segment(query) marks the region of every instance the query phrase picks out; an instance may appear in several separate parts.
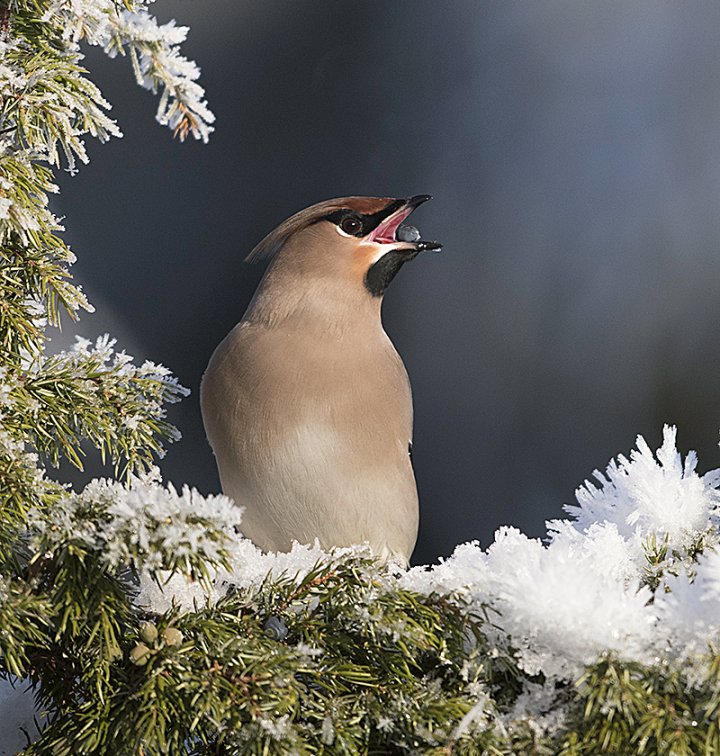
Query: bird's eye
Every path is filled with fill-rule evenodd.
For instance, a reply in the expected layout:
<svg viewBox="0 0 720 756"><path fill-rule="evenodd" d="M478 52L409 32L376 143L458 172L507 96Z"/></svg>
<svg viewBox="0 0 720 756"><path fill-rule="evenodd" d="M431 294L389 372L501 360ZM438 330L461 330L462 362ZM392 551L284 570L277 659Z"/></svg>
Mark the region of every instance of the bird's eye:
<svg viewBox="0 0 720 756"><path fill-rule="evenodd" d="M340 226L343 232L354 236L359 235L362 230L362 223L358 218L352 217L346 217L341 221Z"/></svg>

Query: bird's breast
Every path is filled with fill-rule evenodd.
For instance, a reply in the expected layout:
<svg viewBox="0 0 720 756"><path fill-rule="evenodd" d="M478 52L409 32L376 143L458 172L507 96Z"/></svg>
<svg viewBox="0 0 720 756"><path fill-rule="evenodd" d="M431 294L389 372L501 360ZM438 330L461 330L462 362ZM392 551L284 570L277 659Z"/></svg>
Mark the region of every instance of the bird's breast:
<svg viewBox="0 0 720 756"><path fill-rule="evenodd" d="M216 455L224 491L245 507L243 531L265 549L287 549L293 539L309 543L317 536L325 546L370 542L375 550L409 557L417 532L417 493L407 447L412 435L412 399L405 367L385 334L354 335L353 340L319 339L279 329L259 329L240 325L218 348L204 377L201 395L207 434Z"/></svg>
<svg viewBox="0 0 720 756"><path fill-rule="evenodd" d="M353 333L344 338L308 338L306 334L283 329L267 329L240 324L219 347L212 359L203 383L203 403L210 396L216 406L202 409L247 447L258 440L272 447L302 434L309 450L350 438L354 439L357 454L367 447L381 452L386 446L400 444L405 448L412 435L412 401L410 387L404 365L385 333Z"/></svg>

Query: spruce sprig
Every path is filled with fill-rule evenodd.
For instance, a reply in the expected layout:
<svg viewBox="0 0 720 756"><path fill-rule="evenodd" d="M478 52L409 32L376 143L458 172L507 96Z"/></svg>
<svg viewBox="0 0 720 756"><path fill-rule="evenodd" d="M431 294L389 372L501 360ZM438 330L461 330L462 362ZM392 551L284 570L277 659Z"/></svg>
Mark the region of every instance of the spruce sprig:
<svg viewBox="0 0 720 756"><path fill-rule="evenodd" d="M88 599L88 614L64 620L57 633L74 667L65 671L67 691L59 689L59 676L47 702L68 702L27 753L276 753L341 753L440 752L451 746L457 753L482 753L483 744L498 740L487 727L454 735L455 728L474 705L469 688L492 687L499 660L492 655L482 632L482 622L437 596L424 596L394 587L379 567L366 559L345 557L318 565L300 580L284 575L269 578L262 585L236 590L203 610L185 613L173 609L161 616L149 615L154 632L135 615L131 620L118 592L113 603L112 638L88 628L102 624L99 597L109 594L107 585ZM267 630L268 618L281 619L288 629L285 638L271 637ZM83 571L68 577L65 563L52 567L65 583L83 579ZM110 658L108 650L117 639L123 658ZM77 554L68 556L76 571L84 561ZM373 608L369 616L359 608Z"/></svg>
<svg viewBox="0 0 720 756"><path fill-rule="evenodd" d="M620 754L671 754L679 756L720 753L720 739L716 717L719 700L716 674L720 661L717 651L709 649L709 668L712 672L694 682L674 666L666 664L650 667L609 657L592 666L578 683L578 696L584 707L583 716L576 721L564 738L560 752L564 756L601 753Z"/></svg>

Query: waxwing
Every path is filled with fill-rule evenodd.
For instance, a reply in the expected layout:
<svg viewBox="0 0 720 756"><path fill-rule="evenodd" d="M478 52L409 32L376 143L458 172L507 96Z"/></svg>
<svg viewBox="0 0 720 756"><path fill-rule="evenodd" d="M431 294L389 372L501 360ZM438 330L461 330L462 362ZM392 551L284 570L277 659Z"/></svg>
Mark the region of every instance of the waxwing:
<svg viewBox="0 0 720 756"><path fill-rule="evenodd" d="M407 564L417 539L418 500L411 458L413 408L410 385L404 365L381 324L381 303L386 288L403 264L425 250L440 250L441 244L422 240L414 227L401 224L429 195L404 198L347 197L318 203L284 221L255 248L248 259L270 258L270 264L243 318L214 351L201 383L201 405L204 425L217 462L223 491L244 509L242 532L264 551L288 551L294 541L310 545L317 539L323 548L366 543L381 558Z"/></svg>

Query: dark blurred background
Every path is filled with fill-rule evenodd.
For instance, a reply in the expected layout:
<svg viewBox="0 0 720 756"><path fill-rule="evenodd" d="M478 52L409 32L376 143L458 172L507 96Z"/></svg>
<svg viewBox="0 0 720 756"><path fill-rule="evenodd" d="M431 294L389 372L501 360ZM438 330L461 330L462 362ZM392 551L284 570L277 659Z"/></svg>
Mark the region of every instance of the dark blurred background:
<svg viewBox="0 0 720 756"><path fill-rule="evenodd" d="M428 192L436 197L412 219L425 236L445 242L443 255L422 257L404 269L387 294L383 319L413 379L416 414L414 456L423 512L415 562L428 562L469 538L488 544L497 525L513 524L537 536L594 468L632 447L638 432L657 446L663 422L678 424L681 449L698 448L703 469L720 466L720 338L720 5L708 3L644 2L620 3L400 0L293 0L160 0L152 12L192 28L183 52L203 66L203 84L218 121L210 145L177 143L153 119L156 101L134 85L130 64L89 50L88 63L126 137L104 145L89 144L92 161L76 178L65 177L55 210L68 216L67 238L80 257L74 269L99 311L76 328L89 338L109 330L130 353L167 364L194 393L170 414L185 436L161 463L167 478L210 492L220 490L214 461L205 439L198 406L198 383L213 348L241 317L263 270L242 262L255 243L286 216L321 199L351 194L398 196Z"/></svg>

